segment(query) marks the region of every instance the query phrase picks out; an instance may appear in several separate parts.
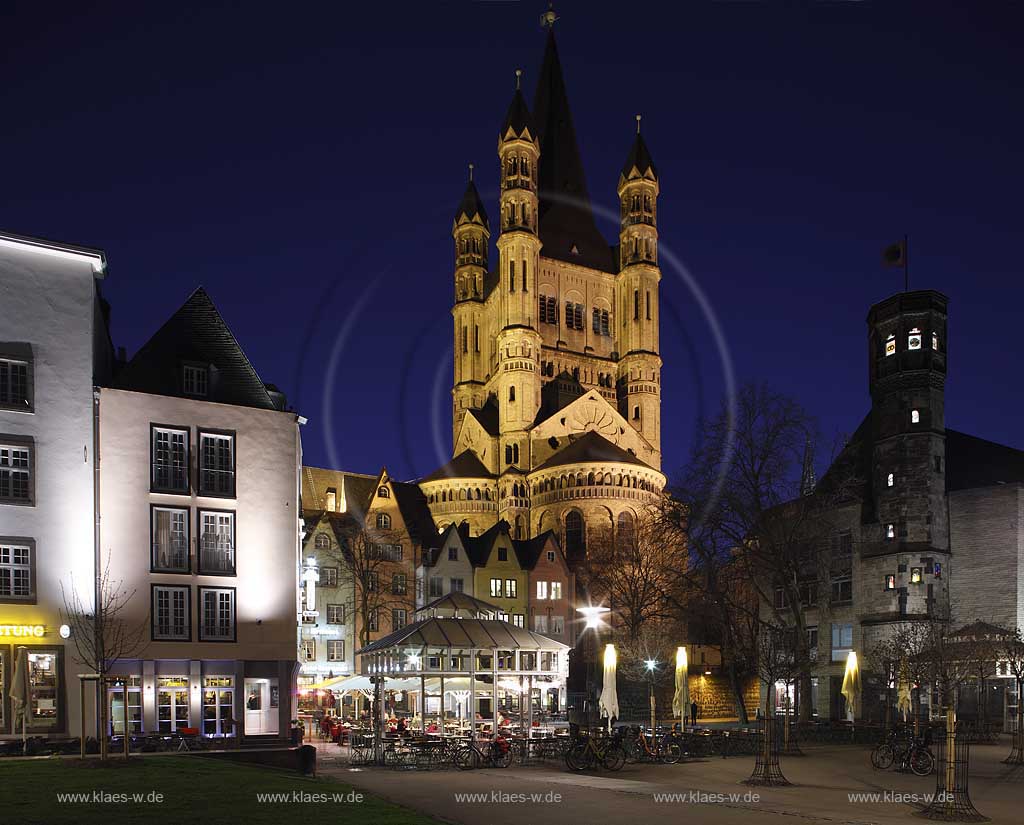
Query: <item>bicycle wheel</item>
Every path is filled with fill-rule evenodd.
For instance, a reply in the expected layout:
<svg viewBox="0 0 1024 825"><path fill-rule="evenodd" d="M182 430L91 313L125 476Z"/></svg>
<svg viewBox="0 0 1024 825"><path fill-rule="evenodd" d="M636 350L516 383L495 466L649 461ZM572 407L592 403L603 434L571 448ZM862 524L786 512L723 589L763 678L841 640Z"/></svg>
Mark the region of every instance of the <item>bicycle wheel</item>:
<svg viewBox="0 0 1024 825"><path fill-rule="evenodd" d="M663 742L660 754L660 760L666 764L675 764L679 762L682 757L682 750L678 742L671 740Z"/></svg>
<svg viewBox="0 0 1024 825"><path fill-rule="evenodd" d="M480 754L476 749L470 746L465 746L456 753L455 760L456 766L461 770L470 770L478 768L480 763Z"/></svg>
<svg viewBox="0 0 1024 825"><path fill-rule="evenodd" d="M503 750L496 746L492 746L491 759L495 767L502 768L506 768L510 766L513 760L513 749L510 745Z"/></svg>
<svg viewBox="0 0 1024 825"><path fill-rule="evenodd" d="M929 750L922 748L915 748L912 752L909 760L911 769L916 776L927 776L932 773L934 766L934 758Z"/></svg>
<svg viewBox="0 0 1024 825"><path fill-rule="evenodd" d="M601 764L608 770L613 771L617 771L621 769L625 763L626 755L621 746L617 744L610 744L601 755Z"/></svg>
<svg viewBox="0 0 1024 825"><path fill-rule="evenodd" d="M565 762L568 769L575 772L581 771L585 768L586 750L586 746L578 744L568 748L565 753Z"/></svg>
<svg viewBox="0 0 1024 825"><path fill-rule="evenodd" d="M639 739L633 741L629 746L624 748L625 754L625 761L630 764L634 764L642 760L644 755L644 748L642 743Z"/></svg>
<svg viewBox="0 0 1024 825"><path fill-rule="evenodd" d="M886 770L890 768L895 760L895 755L892 746L888 744L881 744L874 749L871 754L871 761L873 769L882 770Z"/></svg>

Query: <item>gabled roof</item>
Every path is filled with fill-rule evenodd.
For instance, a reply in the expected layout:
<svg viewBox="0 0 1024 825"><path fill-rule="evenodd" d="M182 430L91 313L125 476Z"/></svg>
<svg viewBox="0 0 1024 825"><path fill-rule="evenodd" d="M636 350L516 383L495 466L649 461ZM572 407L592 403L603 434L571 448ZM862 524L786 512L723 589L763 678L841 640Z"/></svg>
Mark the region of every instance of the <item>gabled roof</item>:
<svg viewBox="0 0 1024 825"><path fill-rule="evenodd" d="M658 176L657 171L645 142L639 130L622 170L622 176L627 179L634 175L634 170L642 177L649 173L656 180Z"/></svg>
<svg viewBox="0 0 1024 825"><path fill-rule="evenodd" d="M533 570L549 542L553 542L558 547L558 542L553 531L548 530L532 538L524 540L513 540L513 545L521 565L525 570Z"/></svg>
<svg viewBox="0 0 1024 825"><path fill-rule="evenodd" d="M454 220L457 225L463 217L471 221L477 220L485 227L489 228L488 217L482 201L473 181L470 179L463 197L456 212Z"/></svg>
<svg viewBox="0 0 1024 825"><path fill-rule="evenodd" d="M556 453L533 471L537 471L576 463L599 462L609 462L626 463L646 467L650 466L634 455L612 443L593 431L589 431Z"/></svg>
<svg viewBox="0 0 1024 825"><path fill-rule="evenodd" d="M467 536L463 537L463 542L467 556L474 567L483 567L488 563L492 549L499 535L503 533L508 534L510 529L508 524L505 520L500 520L478 536L474 537Z"/></svg>
<svg viewBox="0 0 1024 825"><path fill-rule="evenodd" d="M488 434L492 436L498 436L500 432L498 403L493 395L488 398L483 407L476 409L471 409L468 411L481 425Z"/></svg>
<svg viewBox="0 0 1024 825"><path fill-rule="evenodd" d="M326 496L327 489L332 488L336 491L337 506L344 506L344 512L348 512L361 519L365 518L368 505L376 489L377 476L307 466L303 466L301 476L301 495L303 511L324 511L327 505Z"/></svg>
<svg viewBox="0 0 1024 825"><path fill-rule="evenodd" d="M408 625L356 651L358 656L395 647L414 647L418 646L512 650L517 649L556 651L568 650L568 645L506 622L493 620L443 618L426 618Z"/></svg>
<svg viewBox="0 0 1024 825"><path fill-rule="evenodd" d="M397 504L403 520L411 538L425 548L439 547L440 537L428 506L427 499L416 483L410 482L398 482L390 480Z"/></svg>
<svg viewBox="0 0 1024 825"><path fill-rule="evenodd" d="M468 613L468 618L476 618L479 613L489 614L494 617L500 612L499 608L487 602L475 598L463 592L455 591L432 601L413 612L419 614L436 616L438 610L453 611L455 618L462 612Z"/></svg>
<svg viewBox="0 0 1024 825"><path fill-rule="evenodd" d="M950 491L1017 483L1024 483L1024 451L999 444L960 432L946 429L946 488Z"/></svg>
<svg viewBox="0 0 1024 825"><path fill-rule="evenodd" d="M539 167L539 231L543 246L542 256L614 273L610 246L596 225L591 207L582 163L553 30L549 30L542 66L535 95L533 111L541 143Z"/></svg>
<svg viewBox="0 0 1024 825"><path fill-rule="evenodd" d="M434 472L419 481L422 483L451 478L491 478L495 477L471 450L467 449Z"/></svg>
<svg viewBox="0 0 1024 825"><path fill-rule="evenodd" d="M274 410L278 408L221 315L204 289L200 286L116 375L113 382L115 388L169 396L185 396L183 389L183 367L187 362L210 368L207 393L203 398L208 401Z"/></svg>

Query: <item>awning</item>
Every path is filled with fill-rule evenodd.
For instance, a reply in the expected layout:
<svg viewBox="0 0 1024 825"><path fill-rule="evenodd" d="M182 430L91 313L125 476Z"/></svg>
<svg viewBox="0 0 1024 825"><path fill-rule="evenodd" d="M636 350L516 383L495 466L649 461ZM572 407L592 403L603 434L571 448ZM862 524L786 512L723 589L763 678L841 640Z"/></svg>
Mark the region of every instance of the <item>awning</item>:
<svg viewBox="0 0 1024 825"><path fill-rule="evenodd" d="M352 675L335 677L312 685L304 686L301 690L330 690L337 693L342 693L356 691L365 691L372 692L375 687L368 676ZM420 682L418 678L388 678L384 684L384 690L416 691L420 689Z"/></svg>

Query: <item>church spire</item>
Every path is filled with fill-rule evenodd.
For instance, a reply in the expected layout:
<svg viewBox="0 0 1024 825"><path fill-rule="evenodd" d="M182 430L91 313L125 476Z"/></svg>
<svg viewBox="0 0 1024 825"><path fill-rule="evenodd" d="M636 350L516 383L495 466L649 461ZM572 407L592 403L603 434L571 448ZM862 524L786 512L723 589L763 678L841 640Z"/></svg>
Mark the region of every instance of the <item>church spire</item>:
<svg viewBox="0 0 1024 825"><path fill-rule="evenodd" d="M801 478L800 491L802 496L808 496L813 494L815 490L817 482L813 462L813 450L810 438L808 438L805 445Z"/></svg>
<svg viewBox="0 0 1024 825"><path fill-rule="evenodd" d="M523 137L526 132L528 140L536 140L537 132L534 119L531 114L521 90L521 83L522 69L516 69L516 86L513 98L508 110L499 134L499 141Z"/></svg>
<svg viewBox="0 0 1024 825"><path fill-rule="evenodd" d="M641 133L641 115L637 113L636 118L637 127L636 136L621 173L624 180L633 177L647 177L657 180L658 174L650 153Z"/></svg>

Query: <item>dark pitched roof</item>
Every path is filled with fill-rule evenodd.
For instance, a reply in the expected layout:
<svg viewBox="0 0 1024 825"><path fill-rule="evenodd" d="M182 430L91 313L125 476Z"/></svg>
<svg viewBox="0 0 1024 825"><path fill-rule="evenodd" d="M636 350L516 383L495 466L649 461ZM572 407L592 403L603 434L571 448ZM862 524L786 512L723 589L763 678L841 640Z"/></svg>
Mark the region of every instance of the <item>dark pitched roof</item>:
<svg viewBox="0 0 1024 825"><path fill-rule="evenodd" d="M1024 451L1015 449L960 432L946 429L946 490L951 491L1015 483L1024 483Z"/></svg>
<svg viewBox="0 0 1024 825"><path fill-rule="evenodd" d="M492 394L481 409L470 409L469 411L489 435L496 436L500 434L499 413L498 404Z"/></svg>
<svg viewBox="0 0 1024 825"><path fill-rule="evenodd" d="M332 487L336 492L339 506L344 503L345 511L361 519L364 518L370 501L376 489L377 476L366 475L303 465L301 493L303 512L326 510L326 490Z"/></svg>
<svg viewBox="0 0 1024 825"><path fill-rule="evenodd" d="M628 179L633 173L634 168L642 177L649 172L657 180L658 173L642 135L638 131L635 140L622 170L622 176Z"/></svg>
<svg viewBox="0 0 1024 825"><path fill-rule="evenodd" d="M450 478L493 478L494 476L473 452L467 449L434 472L419 481L421 483Z"/></svg>
<svg viewBox="0 0 1024 825"><path fill-rule="evenodd" d="M429 613L436 616L439 610L452 610L457 616L460 611L465 611L471 614L468 618L475 618L477 613L491 614L490 618L500 612L499 608L487 602L478 599L460 591L453 591L430 602L414 611L415 614L425 614Z"/></svg>
<svg viewBox="0 0 1024 825"><path fill-rule="evenodd" d="M550 28L534 101L534 114L541 143L539 167L539 229L545 257L574 263L614 273L611 250L608 243L596 226L590 204L581 157L568 102L564 79L553 32Z"/></svg>
<svg viewBox="0 0 1024 825"><path fill-rule="evenodd" d="M439 546L440 537L430 512L426 497L415 482L397 482L391 479L391 484L403 520L412 539L423 547L430 548Z"/></svg>
<svg viewBox="0 0 1024 825"><path fill-rule="evenodd" d="M501 128L499 138L504 139L510 128L517 137L522 136L525 130L531 137L536 138L537 132L534 121L521 90L517 87Z"/></svg>
<svg viewBox="0 0 1024 825"><path fill-rule="evenodd" d="M171 396L183 396L183 365L188 362L210 367L206 400L222 403L276 410L274 401L221 315L204 289L200 286L118 373L112 382L115 388Z"/></svg>
<svg viewBox="0 0 1024 825"><path fill-rule="evenodd" d="M463 541L467 556L474 567L486 566L495 542L500 534L509 532L509 525L505 520L500 520L483 533L475 537L464 537Z"/></svg>
<svg viewBox="0 0 1024 825"><path fill-rule="evenodd" d="M489 223L487 214L483 203L475 186L474 182L470 179L463 197L455 214L454 220L457 223L464 217L471 221L478 219L483 226L489 228Z"/></svg>
<svg viewBox="0 0 1024 825"><path fill-rule="evenodd" d="M535 472L539 470L576 463L587 462L612 462L627 463L647 467L648 465L631 453L611 443L594 431L590 431L553 455L546 461L536 468Z"/></svg>
<svg viewBox="0 0 1024 825"><path fill-rule="evenodd" d="M557 540L553 531L548 530L532 538L524 540L513 540L514 547L521 566L528 571L534 569L541 555L550 540L557 544Z"/></svg>

